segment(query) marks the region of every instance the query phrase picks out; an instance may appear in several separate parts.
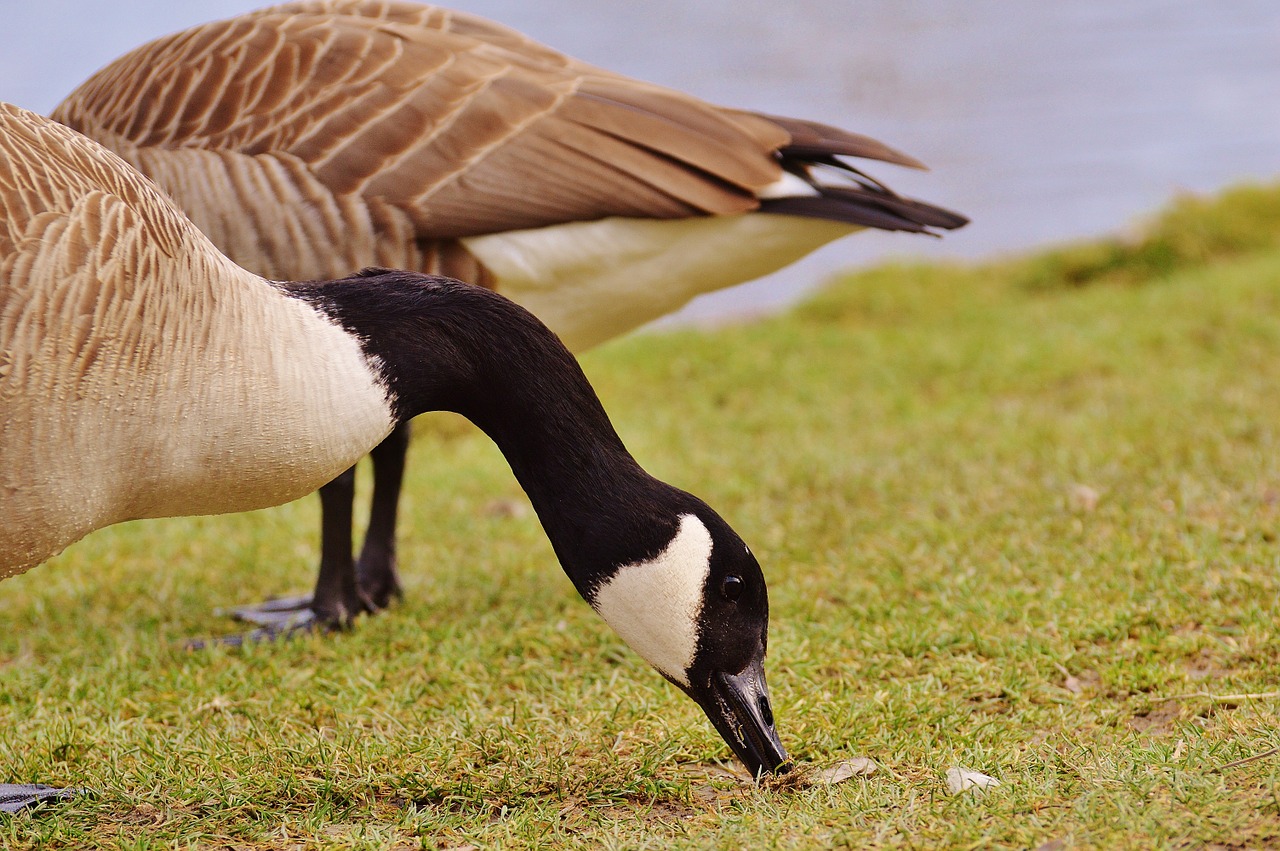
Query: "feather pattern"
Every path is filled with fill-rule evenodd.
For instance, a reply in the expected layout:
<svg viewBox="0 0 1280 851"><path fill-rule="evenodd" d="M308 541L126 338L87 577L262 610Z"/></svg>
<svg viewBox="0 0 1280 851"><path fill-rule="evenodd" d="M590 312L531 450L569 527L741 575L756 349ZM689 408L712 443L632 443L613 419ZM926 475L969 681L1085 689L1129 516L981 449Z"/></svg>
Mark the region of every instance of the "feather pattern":
<svg viewBox="0 0 1280 851"><path fill-rule="evenodd" d="M107 145L162 185L220 247L238 262L268 277L296 279L334 277L371 263L450 275L503 289L487 264L462 239L608 218L669 219L747 213L761 208L760 194L790 170L804 172L815 157L855 156L918 166L917 162L871 139L819 124L717 107L675 91L625 77L560 54L508 28L475 16L398 0L311 0L280 5L161 38L113 62L77 89L56 110L53 117ZM912 216L905 198L887 216L872 198L842 207L848 225L924 230L937 223ZM556 330L577 337L553 316L542 316Z"/></svg>
<svg viewBox="0 0 1280 851"><path fill-rule="evenodd" d="M385 390L375 382L355 341L311 309L228 261L154 185L103 148L62 126L6 104L0 104L0 404L0 517L0 577L32 566L95 528L133 518L246 510L300 497L332 478L388 433L393 424ZM352 368L309 374L304 364L310 356L340 367Z"/></svg>

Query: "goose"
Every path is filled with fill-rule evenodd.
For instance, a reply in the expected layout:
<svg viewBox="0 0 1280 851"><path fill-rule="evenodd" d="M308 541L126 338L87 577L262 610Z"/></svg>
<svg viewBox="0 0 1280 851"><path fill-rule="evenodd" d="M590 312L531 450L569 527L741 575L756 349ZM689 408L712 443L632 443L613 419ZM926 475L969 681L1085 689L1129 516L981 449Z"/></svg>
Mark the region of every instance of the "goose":
<svg viewBox="0 0 1280 851"><path fill-rule="evenodd" d="M536 317L498 293L443 277L373 268L339 279L294 283L270 282L230 262L150 181L91 139L19 107L0 103L0 464L0 579L28 570L96 529L132 519L245 511L307 495L350 466L404 421L427 410L452 410L468 418L497 443L527 494L573 586L630 647L701 706L718 732L753 773L785 770L788 758L777 733L764 674L768 608L765 579L753 552L719 515L697 497L649 476L629 454L572 354ZM11 808L66 793L44 785L0 784L0 806Z"/></svg>
<svg viewBox="0 0 1280 851"><path fill-rule="evenodd" d="M128 53L89 78L54 110L52 117L104 144L160 185L223 252L245 268L272 279L335 278L368 264L440 273L496 290L530 309L576 353L677 309L697 295L764 276L841 237L864 228L930 233L962 226L964 216L898 196L845 161L853 157L923 168L918 161L868 137L809 121L729 109L580 62L482 17L399 0L310 0L271 7L160 38ZM402 592L396 569L396 513L409 437L406 423L373 451L374 487L368 529L357 561L352 546L353 471L321 489L323 527L319 575L312 595L237 610L268 630L347 625L357 614L377 612Z"/></svg>

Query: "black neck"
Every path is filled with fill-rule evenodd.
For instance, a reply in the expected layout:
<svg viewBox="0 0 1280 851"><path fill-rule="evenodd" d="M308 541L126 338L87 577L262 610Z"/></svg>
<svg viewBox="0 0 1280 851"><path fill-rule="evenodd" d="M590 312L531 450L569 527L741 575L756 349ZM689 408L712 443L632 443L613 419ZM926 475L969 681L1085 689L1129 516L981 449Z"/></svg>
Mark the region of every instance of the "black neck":
<svg viewBox="0 0 1280 851"><path fill-rule="evenodd" d="M603 570L642 555L656 555L675 532L672 494L677 504L694 499L650 477L630 456L576 360L551 331L521 307L487 290L449 280L402 273L370 272L341 281L289 286L290 292L317 304L359 337L368 354L378 359L397 415L402 421L430 410L450 410L467 417L496 442L529 497L567 574L587 599Z"/></svg>

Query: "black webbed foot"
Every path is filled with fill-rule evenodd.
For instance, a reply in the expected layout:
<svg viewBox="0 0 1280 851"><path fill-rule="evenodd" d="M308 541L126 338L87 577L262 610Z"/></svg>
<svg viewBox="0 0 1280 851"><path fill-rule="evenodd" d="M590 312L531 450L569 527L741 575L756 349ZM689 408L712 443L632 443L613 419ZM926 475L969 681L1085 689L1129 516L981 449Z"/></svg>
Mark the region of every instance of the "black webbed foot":
<svg viewBox="0 0 1280 851"><path fill-rule="evenodd" d="M249 643L285 640L303 635L324 634L345 629L349 624L327 622L309 608L296 609L283 609L274 613L260 612L255 614L251 622L259 624L259 628L246 633L205 639L190 639L185 644L186 649L197 650L216 645L236 647Z"/></svg>
<svg viewBox="0 0 1280 851"><path fill-rule="evenodd" d="M83 792L81 790L71 789L63 789L37 784L0 784L0 812L16 813L24 809L38 806L42 804L68 800Z"/></svg>
<svg viewBox="0 0 1280 851"><path fill-rule="evenodd" d="M296 596L273 598L257 604L236 606L226 609L217 609L216 614L229 616L236 620L255 624L266 627L278 625L285 620L311 610L313 597L310 593Z"/></svg>

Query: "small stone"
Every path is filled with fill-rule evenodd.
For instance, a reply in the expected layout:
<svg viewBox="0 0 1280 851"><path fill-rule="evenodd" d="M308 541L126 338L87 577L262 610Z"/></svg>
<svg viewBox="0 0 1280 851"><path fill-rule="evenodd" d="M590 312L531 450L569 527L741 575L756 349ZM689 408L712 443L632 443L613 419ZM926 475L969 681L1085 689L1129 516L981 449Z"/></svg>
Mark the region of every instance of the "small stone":
<svg viewBox="0 0 1280 851"><path fill-rule="evenodd" d="M869 776L877 770L877 764L872 760L865 757L856 757L841 762L828 768L817 771L812 776L812 782L816 784L837 784L857 776Z"/></svg>
<svg viewBox="0 0 1280 851"><path fill-rule="evenodd" d="M1100 500L1100 495L1097 490L1087 485L1078 483L1071 486L1068 495L1068 504L1073 511L1091 513L1096 509Z"/></svg>
<svg viewBox="0 0 1280 851"><path fill-rule="evenodd" d="M980 790L1001 785L998 780L980 772L957 766L947 770L946 776L949 792L954 795L967 790L976 789Z"/></svg>

